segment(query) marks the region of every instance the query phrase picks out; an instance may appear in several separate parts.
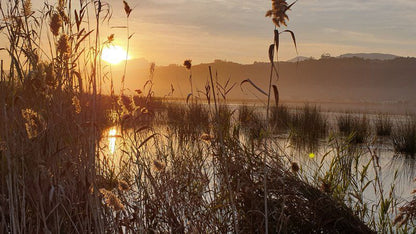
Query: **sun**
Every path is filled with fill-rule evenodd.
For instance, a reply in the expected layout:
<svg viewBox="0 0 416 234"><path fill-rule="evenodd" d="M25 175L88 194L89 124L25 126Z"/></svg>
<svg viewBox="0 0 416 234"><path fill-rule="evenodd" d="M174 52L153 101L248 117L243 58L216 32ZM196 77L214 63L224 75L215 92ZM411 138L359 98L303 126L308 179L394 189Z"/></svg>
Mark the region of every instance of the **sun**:
<svg viewBox="0 0 416 234"><path fill-rule="evenodd" d="M128 57L127 53L122 47L115 45L108 45L103 48L103 49L101 57L103 60L111 64L117 64L127 59L128 59Z"/></svg>

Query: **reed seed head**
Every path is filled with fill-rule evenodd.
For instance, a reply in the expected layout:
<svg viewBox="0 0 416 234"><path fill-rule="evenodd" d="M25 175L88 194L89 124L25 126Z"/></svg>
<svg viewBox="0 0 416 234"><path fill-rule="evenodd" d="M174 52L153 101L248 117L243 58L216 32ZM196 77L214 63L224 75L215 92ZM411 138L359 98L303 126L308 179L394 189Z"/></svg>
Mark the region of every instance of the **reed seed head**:
<svg viewBox="0 0 416 234"><path fill-rule="evenodd" d="M141 95L143 93L140 89L136 89L135 92L139 95Z"/></svg>
<svg viewBox="0 0 416 234"><path fill-rule="evenodd" d="M192 65L192 60L188 59L189 60L185 60L183 65L184 65L186 69L190 70Z"/></svg>
<svg viewBox="0 0 416 234"><path fill-rule="evenodd" d="M58 3L58 9L63 10L65 7L66 1L64 0L59 0Z"/></svg>
<svg viewBox="0 0 416 234"><path fill-rule="evenodd" d="M286 13L290 8L293 4L293 2L290 6L286 1L287 0L272 0L272 10L267 11L266 15L264 16L268 17L272 17L272 20L277 27L279 27L282 25L288 26L287 25L286 20L289 20L289 18L287 14Z"/></svg>
<svg viewBox="0 0 416 234"><path fill-rule="evenodd" d="M75 111L78 115L81 111L80 101L77 96L74 96L72 99L72 104L75 109Z"/></svg>
<svg viewBox="0 0 416 234"><path fill-rule="evenodd" d="M123 1L125 13L126 13L127 17L129 17L129 16L132 11L132 10L129 5L126 1Z"/></svg>
<svg viewBox="0 0 416 234"><path fill-rule="evenodd" d="M54 36L58 36L59 34L60 29L62 26L62 20L59 14L58 13L54 13L51 18L50 27L50 29L51 31Z"/></svg>
<svg viewBox="0 0 416 234"><path fill-rule="evenodd" d="M121 95L119 100L119 104L121 105L125 112L130 113L134 111L134 107L133 104L134 104L131 98L125 95Z"/></svg>
<svg viewBox="0 0 416 234"><path fill-rule="evenodd" d="M108 206L112 208L116 211L124 210L124 206L121 202L119 198L112 192L103 188L102 187L99 191L103 196L107 205Z"/></svg>
<svg viewBox="0 0 416 234"><path fill-rule="evenodd" d="M215 138L209 134L205 133L203 133L200 138L200 139L205 141L208 142L209 142L213 139Z"/></svg>
<svg viewBox="0 0 416 234"><path fill-rule="evenodd" d="M31 15L32 13L32 5L31 0L25 0L23 4L23 13L25 17L27 17Z"/></svg>
<svg viewBox="0 0 416 234"><path fill-rule="evenodd" d="M164 170L166 165L162 162L158 160L154 159L156 160L153 160L153 166L155 170L160 171Z"/></svg>
<svg viewBox="0 0 416 234"><path fill-rule="evenodd" d="M128 191L130 188L129 184L125 181L123 180L119 180L118 183L118 189L121 191Z"/></svg>
<svg viewBox="0 0 416 234"><path fill-rule="evenodd" d="M65 55L70 53L71 51L71 49L69 43L69 38L66 34L62 34L64 35L61 35L58 41L57 48L57 50L60 55Z"/></svg>
<svg viewBox="0 0 416 234"><path fill-rule="evenodd" d="M28 137L30 139L37 137L39 133L45 129L45 123L42 117L36 112L29 108L30 109L25 109L21 110L21 112L22 116L25 121L25 126Z"/></svg>
<svg viewBox="0 0 416 234"><path fill-rule="evenodd" d="M111 34L111 35L107 37L107 39L108 43L112 43L114 40L114 34Z"/></svg>
<svg viewBox="0 0 416 234"><path fill-rule="evenodd" d="M295 173L297 173L299 170L300 168L298 164L299 163L293 162L291 164L291 170Z"/></svg>

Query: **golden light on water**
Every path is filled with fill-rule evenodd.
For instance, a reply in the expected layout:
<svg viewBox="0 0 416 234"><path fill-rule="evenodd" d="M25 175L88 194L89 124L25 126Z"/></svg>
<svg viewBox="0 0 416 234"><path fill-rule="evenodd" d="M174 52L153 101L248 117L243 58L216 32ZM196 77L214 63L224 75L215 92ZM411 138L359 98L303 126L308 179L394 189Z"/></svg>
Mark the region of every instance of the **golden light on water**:
<svg viewBox="0 0 416 234"><path fill-rule="evenodd" d="M126 51L122 47L115 45L108 45L103 48L103 49L101 58L105 61L111 64L117 64L127 59L128 59L128 55Z"/></svg>
<svg viewBox="0 0 416 234"><path fill-rule="evenodd" d="M113 127L113 128L109 130L108 137L109 142L108 144L109 150L111 154L114 154L115 150L116 143L117 131L115 127Z"/></svg>

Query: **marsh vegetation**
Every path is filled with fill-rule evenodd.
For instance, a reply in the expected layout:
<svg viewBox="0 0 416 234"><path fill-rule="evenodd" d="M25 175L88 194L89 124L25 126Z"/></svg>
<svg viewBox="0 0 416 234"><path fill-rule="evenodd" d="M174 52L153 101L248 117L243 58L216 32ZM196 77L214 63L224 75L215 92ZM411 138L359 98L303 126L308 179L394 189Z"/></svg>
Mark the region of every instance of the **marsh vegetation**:
<svg viewBox="0 0 416 234"><path fill-rule="evenodd" d="M120 92L114 91L113 81L101 64L102 49L114 39L114 35L108 35L101 40L100 27L110 16L109 6L100 1L80 1L76 4L63 0L53 5L46 3L41 11L33 11L29 0L1 2L0 9L5 21L0 22L11 45L6 49L11 59L9 69L1 69L0 92L0 229L2 233L254 233L308 233L312 232L333 233L414 232L415 199L400 200L395 194L394 176L388 185L382 177L382 160L372 146L370 122L364 117L355 120L348 113L338 118L339 131L334 128L318 107L306 106L297 110L280 104L277 88L270 81L267 105L253 106L241 105L237 108L228 102L227 93L236 86L227 80L214 79L211 69L207 73L210 79L204 90L195 90L190 74L191 93L185 102L175 102L167 98L157 98L152 91L154 64L150 67L148 80L143 87L135 87L134 91L125 90L123 77ZM391 136L395 151L399 154L415 155L415 124L411 118L401 121L390 121L384 116L375 123L378 135ZM286 12L290 7L285 1L273 1L273 9L269 14L277 25L285 24ZM128 21L133 9L124 1L126 21L127 41L132 37L128 30ZM190 59L185 68L191 73L192 65ZM104 95L102 91L107 84L110 92ZM371 201L366 198L369 193L373 193ZM274 91L274 104L270 99ZM273 53L278 42L274 41Z"/></svg>

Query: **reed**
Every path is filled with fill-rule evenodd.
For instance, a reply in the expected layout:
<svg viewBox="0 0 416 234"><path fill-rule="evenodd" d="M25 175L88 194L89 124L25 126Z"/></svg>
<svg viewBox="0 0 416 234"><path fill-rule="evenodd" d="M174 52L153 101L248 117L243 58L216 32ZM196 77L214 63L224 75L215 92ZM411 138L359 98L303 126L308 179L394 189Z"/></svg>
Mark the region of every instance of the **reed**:
<svg viewBox="0 0 416 234"><path fill-rule="evenodd" d="M270 124L273 131L278 133L280 132L284 132L289 129L293 119L294 118L288 107L284 105L280 105L277 107L273 107L271 110Z"/></svg>
<svg viewBox="0 0 416 234"><path fill-rule="evenodd" d="M374 119L374 124L376 131L377 136L389 136L391 135L393 123L392 122L388 115L383 114L379 114L375 120Z"/></svg>
<svg viewBox="0 0 416 234"><path fill-rule="evenodd" d="M337 123L339 131L346 136L348 136L352 143L357 144L361 144L366 142L370 134L370 130L369 122L364 114L360 117L354 116L351 114L345 114L341 116L337 118Z"/></svg>
<svg viewBox="0 0 416 234"><path fill-rule="evenodd" d="M244 133L248 136L249 140L259 140L264 135L265 129L264 123L265 121L261 118L260 114L256 113L254 107L250 107L245 105L241 105L238 109L238 122L242 129Z"/></svg>
<svg viewBox="0 0 416 234"><path fill-rule="evenodd" d="M111 12L108 4L100 1L80 1L77 7L70 1L60 1L55 5L48 5L41 11L33 11L29 0L23 1L10 1L0 5L1 12L6 20L2 24L10 42L9 55L12 59L8 75L2 70L0 85L0 233L9 233L238 233L273 232L314 233L318 232L329 233L347 232L352 233L374 233L365 223L368 213L364 202L350 202L350 190L358 175L353 169L356 158L347 158L349 143L342 144L334 151L339 153L318 184L308 180L302 172L303 164L293 162L269 132L269 123L277 127L279 131L287 126L293 129L292 138L300 142L313 142L326 136L327 128L326 120L316 107L306 106L293 116L287 108L278 105L277 86L269 85L266 120L252 108L240 107L238 121L233 118L235 112L226 102L226 96L234 86L228 79L225 84L215 83L210 66L210 83L206 88L206 96L210 99L212 93L215 109L193 101L189 104L162 103L153 97L153 72L156 66L151 66L149 79L142 89L129 93L124 88L124 76L119 97L112 91L110 96L100 95L105 84L104 69L100 64L102 22L109 19ZM269 13L277 27L287 21L286 11L292 6L283 1L272 1L272 9ZM388 197L381 197L379 204L384 213L379 230L386 231L388 212L391 202ZM279 43L278 36L283 32L290 32L295 43L293 32L286 30L279 33L276 29L271 54L271 79L276 71L273 59ZM275 87L276 116L269 118L271 87ZM123 0L126 17L127 41L131 38L128 23L133 9ZM41 38L36 32L44 32L49 40L49 48L39 48ZM245 128L251 141L242 141L238 127ZM366 172L361 172L359 192L365 190ZM166 122L155 122L157 114ZM195 91L190 74L191 94ZM115 35L109 35L107 44Z"/></svg>
<svg viewBox="0 0 416 234"><path fill-rule="evenodd" d="M327 119L319 111L316 107L310 107L309 105L305 105L304 107L293 115L290 124L290 139L296 146L310 150L312 153L318 145L320 139L326 137L328 129Z"/></svg>
<svg viewBox="0 0 416 234"><path fill-rule="evenodd" d="M405 121L398 124L395 128L392 133L391 138L393 142L394 149L396 153L405 155L410 156L414 156L416 152L416 122L413 117L408 117Z"/></svg>

